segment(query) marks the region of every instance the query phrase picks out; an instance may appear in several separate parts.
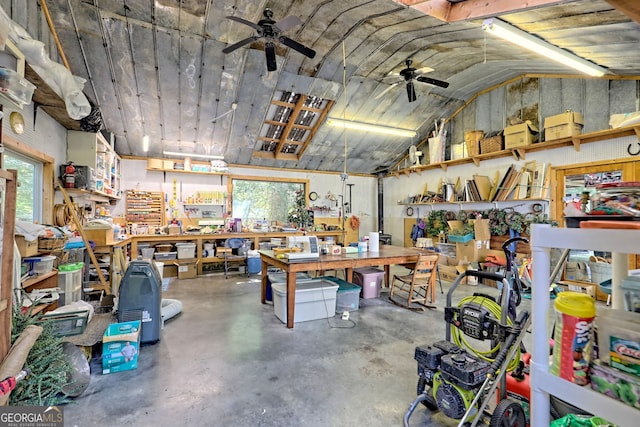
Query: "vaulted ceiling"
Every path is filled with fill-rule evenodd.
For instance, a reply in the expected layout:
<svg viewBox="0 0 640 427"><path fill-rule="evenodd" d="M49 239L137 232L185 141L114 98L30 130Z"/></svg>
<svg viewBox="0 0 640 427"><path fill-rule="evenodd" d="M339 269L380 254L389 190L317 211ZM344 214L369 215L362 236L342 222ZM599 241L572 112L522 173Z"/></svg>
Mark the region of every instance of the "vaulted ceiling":
<svg viewBox="0 0 640 427"><path fill-rule="evenodd" d="M437 120L449 117L476 94L523 74L576 75L575 71L488 35L482 29L483 18L497 17L521 29L599 65L618 76L640 76L640 6L633 0L526 1L444 0L267 0L46 0L46 4L63 51L73 73L86 79L85 94L101 111L105 128L116 136L116 151L127 156L164 157L163 150L223 156L229 164L357 173L373 173L390 168L406 155L409 147L425 139ZM315 51L313 59L291 48L292 43L275 41L276 71L267 72L264 37L250 42L227 54L222 50L257 33L255 29L241 21L259 22L265 8L271 8L275 22L289 16L300 18L284 21L282 35ZM431 67L428 77L449 82L448 88L415 81L416 102L409 102L404 82L385 77L402 70L410 57L414 68ZM328 126L329 117L417 131L416 137L397 137ZM143 152L143 135L150 136L150 152ZM286 125L286 118L300 117L296 124Z"/></svg>

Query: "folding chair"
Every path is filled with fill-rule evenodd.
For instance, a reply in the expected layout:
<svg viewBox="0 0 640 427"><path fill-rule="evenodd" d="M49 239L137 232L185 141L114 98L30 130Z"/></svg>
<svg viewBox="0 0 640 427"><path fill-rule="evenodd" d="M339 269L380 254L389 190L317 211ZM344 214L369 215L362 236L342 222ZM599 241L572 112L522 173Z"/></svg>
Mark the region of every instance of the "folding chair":
<svg viewBox="0 0 640 427"><path fill-rule="evenodd" d="M435 283L437 275L437 263L439 256L438 254L420 254L412 273L405 275L394 274L389 296L390 301L395 304L411 310L423 310L422 307L435 308Z"/></svg>

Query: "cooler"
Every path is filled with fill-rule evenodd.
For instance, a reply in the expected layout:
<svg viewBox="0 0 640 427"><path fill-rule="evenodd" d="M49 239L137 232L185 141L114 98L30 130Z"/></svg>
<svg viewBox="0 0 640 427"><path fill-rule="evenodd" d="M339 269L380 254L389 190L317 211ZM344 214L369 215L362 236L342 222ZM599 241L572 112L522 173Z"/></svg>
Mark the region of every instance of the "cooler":
<svg viewBox="0 0 640 427"><path fill-rule="evenodd" d="M336 300L338 285L330 281L322 279L313 279L315 280L300 283L296 283L295 307L294 318L294 323L333 317L336 312ZM273 283L274 314L285 324L287 320L287 292L285 283Z"/></svg>
<svg viewBox="0 0 640 427"><path fill-rule="evenodd" d="M378 298L380 294L382 283L384 279L385 271L371 267L367 267L365 268L353 269L353 283L362 287L362 291L361 296L363 299Z"/></svg>

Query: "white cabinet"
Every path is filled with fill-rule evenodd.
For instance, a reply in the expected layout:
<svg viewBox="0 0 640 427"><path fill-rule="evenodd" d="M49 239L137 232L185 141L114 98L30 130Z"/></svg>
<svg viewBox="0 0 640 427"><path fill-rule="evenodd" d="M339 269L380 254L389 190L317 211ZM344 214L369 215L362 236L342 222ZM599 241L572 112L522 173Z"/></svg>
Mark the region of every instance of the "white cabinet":
<svg viewBox="0 0 640 427"><path fill-rule="evenodd" d="M549 294L550 248L594 250L609 251L613 253L612 305L614 309L623 309L623 299L619 284L626 277L628 268L627 254L640 253L640 231L632 230L581 229L577 228L553 228L547 225L534 225L532 229L531 242L533 256L534 278L532 295L533 343L531 367L532 405L532 427L549 427L549 398L550 394L620 426L636 425L640 416L640 411L621 402L594 391L588 386L579 386L549 373L549 327L548 323L550 306Z"/></svg>
<svg viewBox="0 0 640 427"><path fill-rule="evenodd" d="M93 133L78 131L68 131L67 140L67 161L72 161L75 165L86 166L93 168L95 175L95 187L89 190L98 192L114 198L120 198L121 194L120 172L120 158L112 147L100 133Z"/></svg>

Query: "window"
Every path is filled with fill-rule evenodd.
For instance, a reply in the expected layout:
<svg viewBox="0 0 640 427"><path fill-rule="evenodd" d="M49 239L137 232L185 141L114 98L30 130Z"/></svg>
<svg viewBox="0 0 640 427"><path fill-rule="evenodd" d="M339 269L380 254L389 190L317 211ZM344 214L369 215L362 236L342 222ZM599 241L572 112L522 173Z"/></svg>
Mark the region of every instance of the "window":
<svg viewBox="0 0 640 427"><path fill-rule="evenodd" d="M309 96L287 91L277 91L267 113L267 117L260 131L259 143L253 154L254 157L296 161L300 159L305 150L334 103L333 101L314 96Z"/></svg>
<svg viewBox="0 0 640 427"><path fill-rule="evenodd" d="M296 204L297 191L306 194L306 181L301 180L279 181L274 181L262 178L251 179L247 178L238 179L234 178L232 182L232 212L234 217L242 219L243 224L252 227L258 220L277 221L283 224L288 223L288 214Z"/></svg>
<svg viewBox="0 0 640 427"><path fill-rule="evenodd" d="M41 162L9 150L5 150L4 157L4 169L17 169L16 219L17 220L31 222L41 222L42 218L42 193L43 171L42 173L43 166Z"/></svg>

